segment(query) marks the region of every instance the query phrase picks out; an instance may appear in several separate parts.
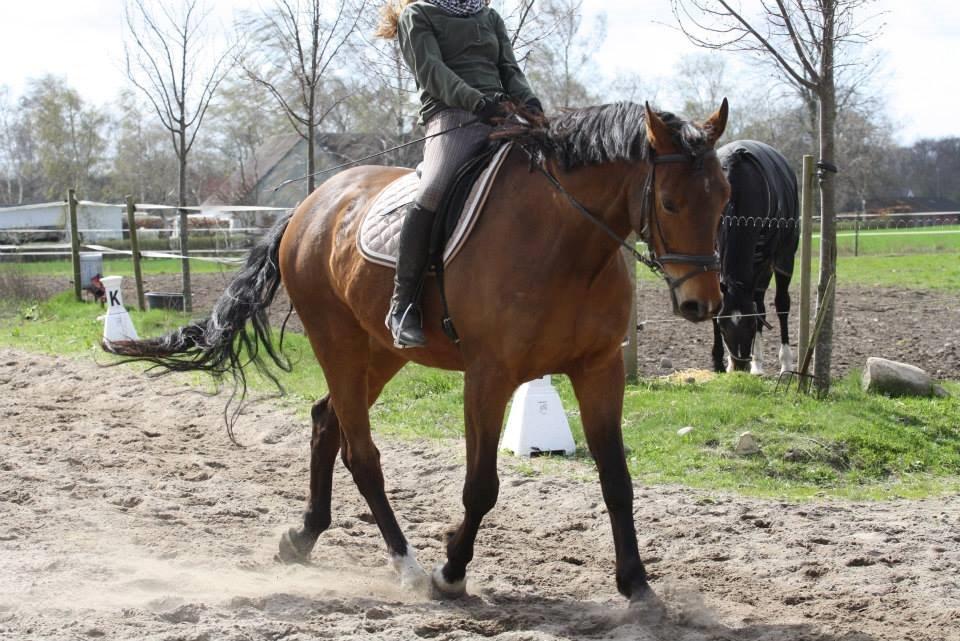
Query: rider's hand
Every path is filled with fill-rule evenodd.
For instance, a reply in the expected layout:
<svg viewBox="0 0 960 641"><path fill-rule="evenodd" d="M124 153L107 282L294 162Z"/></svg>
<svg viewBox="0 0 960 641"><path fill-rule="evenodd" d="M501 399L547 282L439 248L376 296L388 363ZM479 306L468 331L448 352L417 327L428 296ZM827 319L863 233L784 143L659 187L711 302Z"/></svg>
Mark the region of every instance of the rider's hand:
<svg viewBox="0 0 960 641"><path fill-rule="evenodd" d="M507 115L502 105L506 97L502 94L491 94L483 97L478 103L474 110L474 114L477 116L478 120L486 124L491 125L496 124L493 119L501 119Z"/></svg>

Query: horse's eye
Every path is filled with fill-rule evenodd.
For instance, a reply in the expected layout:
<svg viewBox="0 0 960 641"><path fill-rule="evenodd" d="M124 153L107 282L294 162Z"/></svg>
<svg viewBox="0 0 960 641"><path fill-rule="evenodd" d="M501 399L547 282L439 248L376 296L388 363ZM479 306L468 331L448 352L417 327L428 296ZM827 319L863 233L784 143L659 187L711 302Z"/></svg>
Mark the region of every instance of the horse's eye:
<svg viewBox="0 0 960 641"><path fill-rule="evenodd" d="M671 200L666 198L661 200L662 207L669 213L673 213L674 214L678 212L676 204Z"/></svg>

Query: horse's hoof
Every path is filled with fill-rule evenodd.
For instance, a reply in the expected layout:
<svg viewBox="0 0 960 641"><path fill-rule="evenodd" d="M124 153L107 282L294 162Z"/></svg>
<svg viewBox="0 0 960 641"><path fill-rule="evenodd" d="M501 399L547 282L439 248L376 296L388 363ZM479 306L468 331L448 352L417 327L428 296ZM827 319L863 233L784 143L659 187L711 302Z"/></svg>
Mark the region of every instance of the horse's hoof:
<svg viewBox="0 0 960 641"><path fill-rule="evenodd" d="M280 539L278 552L276 558L279 561L288 564L304 564L308 563L312 546L303 545L300 541L301 536L296 528L290 528L288 531L284 532Z"/></svg>
<svg viewBox="0 0 960 641"><path fill-rule="evenodd" d="M466 592L466 577L457 581L450 583L444 577L442 572L443 564L438 564L433 571L432 576L433 593L435 598L444 600L461 598Z"/></svg>
<svg viewBox="0 0 960 641"><path fill-rule="evenodd" d="M666 614L666 608L664 603L647 584L642 587L631 595L628 607L631 617L637 621L646 625L655 625L660 623L664 618Z"/></svg>
<svg viewBox="0 0 960 641"><path fill-rule="evenodd" d="M417 561L412 551L408 549L408 554L401 556L391 556L391 562L394 568L399 575L401 587L406 590L417 595L429 597L431 593L431 589L430 578Z"/></svg>

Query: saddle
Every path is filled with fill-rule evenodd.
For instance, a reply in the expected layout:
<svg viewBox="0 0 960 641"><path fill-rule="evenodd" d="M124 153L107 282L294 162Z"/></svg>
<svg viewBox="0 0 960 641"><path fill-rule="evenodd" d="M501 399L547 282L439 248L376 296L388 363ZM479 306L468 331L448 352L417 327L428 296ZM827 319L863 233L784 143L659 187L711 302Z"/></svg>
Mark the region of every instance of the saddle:
<svg viewBox="0 0 960 641"><path fill-rule="evenodd" d="M431 264L449 264L463 246L472 231L487 200L493 183L512 145L508 143L499 142L490 144L483 152L466 163L459 169L438 210L431 239ZM399 237L407 207L416 197L420 180L418 172L410 172L392 182L380 192L368 210L360 226L357 241L360 252L368 261L394 269L399 247Z"/></svg>

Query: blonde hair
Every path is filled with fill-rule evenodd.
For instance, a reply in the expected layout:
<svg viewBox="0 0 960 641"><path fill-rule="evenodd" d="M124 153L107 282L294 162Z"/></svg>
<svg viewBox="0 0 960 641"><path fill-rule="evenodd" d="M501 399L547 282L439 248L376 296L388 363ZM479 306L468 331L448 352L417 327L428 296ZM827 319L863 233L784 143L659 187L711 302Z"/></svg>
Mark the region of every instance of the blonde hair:
<svg viewBox="0 0 960 641"><path fill-rule="evenodd" d="M397 35L399 17L405 7L415 2L417 0L389 0L380 8L381 19L374 36L387 39L394 39Z"/></svg>

